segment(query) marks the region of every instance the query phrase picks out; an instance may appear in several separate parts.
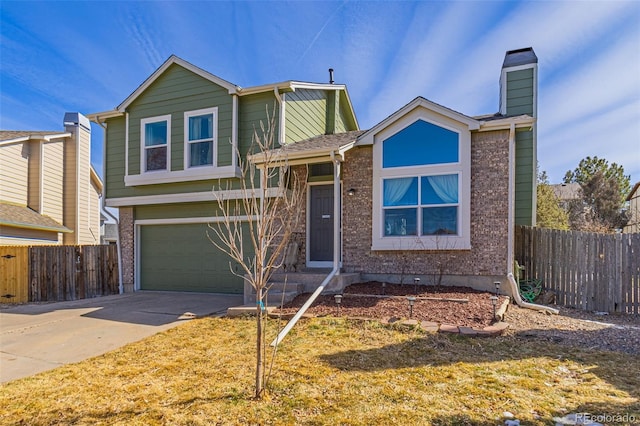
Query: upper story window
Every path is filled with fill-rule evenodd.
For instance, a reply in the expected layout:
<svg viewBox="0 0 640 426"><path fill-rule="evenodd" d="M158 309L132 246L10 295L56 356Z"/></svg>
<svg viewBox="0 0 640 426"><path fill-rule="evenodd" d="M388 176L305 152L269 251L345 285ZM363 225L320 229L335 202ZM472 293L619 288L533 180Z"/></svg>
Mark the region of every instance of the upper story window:
<svg viewBox="0 0 640 426"><path fill-rule="evenodd" d="M184 131L185 139L185 169L194 167L205 166L213 166L216 155L215 150L216 144L217 112L217 108L209 108L184 113L184 117L185 127Z"/></svg>
<svg viewBox="0 0 640 426"><path fill-rule="evenodd" d="M142 146L141 169L146 172L154 171L167 170L170 162L171 116L167 115L164 116L146 118L141 120L141 138L144 142Z"/></svg>
<svg viewBox="0 0 640 426"><path fill-rule="evenodd" d="M406 128L383 141L382 167L387 168L454 163L459 162L459 137L458 133L435 125L422 120L417 120Z"/></svg>
<svg viewBox="0 0 640 426"><path fill-rule="evenodd" d="M470 132L462 126L457 127L448 123L446 127L431 123L414 114L412 122L402 120L376 135L377 142L374 146L373 240L373 250L383 250L466 249L470 247Z"/></svg>

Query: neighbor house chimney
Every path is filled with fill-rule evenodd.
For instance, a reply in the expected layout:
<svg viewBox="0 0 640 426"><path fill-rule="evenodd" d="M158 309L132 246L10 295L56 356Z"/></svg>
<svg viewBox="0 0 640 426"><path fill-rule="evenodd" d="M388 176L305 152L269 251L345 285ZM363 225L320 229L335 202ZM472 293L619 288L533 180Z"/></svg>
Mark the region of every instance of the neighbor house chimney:
<svg viewBox="0 0 640 426"><path fill-rule="evenodd" d="M90 122L86 116L76 112L69 112L64 115L63 123L66 131L73 135L64 143L64 182L63 225L75 232L63 234L63 243L66 245L95 244L94 240L90 234L90 224L88 220L88 215L90 195L90 171L91 165L90 161L91 127Z"/></svg>

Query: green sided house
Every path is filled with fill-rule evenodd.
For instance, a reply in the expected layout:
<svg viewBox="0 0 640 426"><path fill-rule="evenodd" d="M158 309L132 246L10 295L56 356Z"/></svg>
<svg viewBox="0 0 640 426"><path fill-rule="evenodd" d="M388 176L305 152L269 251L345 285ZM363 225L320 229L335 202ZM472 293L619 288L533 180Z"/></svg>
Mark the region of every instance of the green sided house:
<svg viewBox="0 0 640 426"><path fill-rule="evenodd" d="M292 81L242 88L209 73L175 56L171 57L114 110L89 115L89 119L105 127L105 205L119 209L120 240L122 256L123 283L125 291L144 290L161 290L243 293L243 281L231 272L228 256L218 251L207 236L208 224L218 221L218 213L212 187L220 188L217 195L232 198L238 196L240 170L235 152L245 155L250 147L254 130L269 121L269 115L275 114L276 136L280 145L320 135L356 130L358 125L345 85L319 84Z"/></svg>
<svg viewBox="0 0 640 426"><path fill-rule="evenodd" d="M279 152L290 167L307 169L306 191L303 219L295 235L300 246L296 266L300 269L330 268L331 274L397 282L418 277L427 284L437 276L441 283L491 289L495 280L505 282L513 267L513 241L515 224L534 225L535 214L537 58L531 47L507 52L500 77L500 111L474 118L418 97L368 130L360 130L345 86L291 81L248 88L237 87L176 57L171 57L115 110L88 116L105 127L105 205L119 208L125 291L141 289L243 293L243 281L230 273L229 258L215 248L206 235L207 224L219 220L213 192L222 178L226 198L237 196L239 172L233 148L246 155L254 128L275 108Z"/></svg>

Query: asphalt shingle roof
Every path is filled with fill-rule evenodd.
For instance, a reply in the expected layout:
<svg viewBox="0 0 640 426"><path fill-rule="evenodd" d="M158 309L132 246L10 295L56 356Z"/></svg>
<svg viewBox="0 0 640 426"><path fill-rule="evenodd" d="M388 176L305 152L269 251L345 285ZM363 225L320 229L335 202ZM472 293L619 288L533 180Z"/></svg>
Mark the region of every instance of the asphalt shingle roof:
<svg viewBox="0 0 640 426"><path fill-rule="evenodd" d="M328 151L339 148L353 142L355 142L358 137L366 131L361 130L360 130L341 133L317 136L301 141L286 145L279 149L287 153L301 153L315 151L325 149Z"/></svg>
<svg viewBox="0 0 640 426"><path fill-rule="evenodd" d="M73 232L69 229L48 216L42 215L27 207L10 203L0 202L0 225L22 228L40 229L61 232Z"/></svg>

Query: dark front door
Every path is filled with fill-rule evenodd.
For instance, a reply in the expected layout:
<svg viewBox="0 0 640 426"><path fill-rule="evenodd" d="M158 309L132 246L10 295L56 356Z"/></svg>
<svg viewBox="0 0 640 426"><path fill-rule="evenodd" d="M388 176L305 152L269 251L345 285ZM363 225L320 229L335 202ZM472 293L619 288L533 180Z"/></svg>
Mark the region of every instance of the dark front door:
<svg viewBox="0 0 640 426"><path fill-rule="evenodd" d="M309 262L329 262L333 260L334 207L333 185L316 185L310 186L309 241Z"/></svg>

